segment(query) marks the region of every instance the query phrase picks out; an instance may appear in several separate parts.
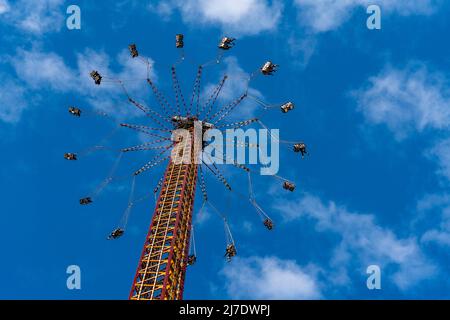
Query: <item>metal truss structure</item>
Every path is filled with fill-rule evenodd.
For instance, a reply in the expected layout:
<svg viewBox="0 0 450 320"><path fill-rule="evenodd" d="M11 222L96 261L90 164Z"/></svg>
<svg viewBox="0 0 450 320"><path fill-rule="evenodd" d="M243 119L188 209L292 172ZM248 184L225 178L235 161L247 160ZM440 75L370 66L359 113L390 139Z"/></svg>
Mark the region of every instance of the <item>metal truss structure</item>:
<svg viewBox="0 0 450 320"><path fill-rule="evenodd" d="M182 299L185 274L188 261L190 236L196 184L198 171L197 166L194 162L194 148L193 145L190 155L191 160L189 164L176 164L170 160L163 179L162 186L150 227L139 262L129 298L133 300L153 300L157 299L166 300Z"/></svg>

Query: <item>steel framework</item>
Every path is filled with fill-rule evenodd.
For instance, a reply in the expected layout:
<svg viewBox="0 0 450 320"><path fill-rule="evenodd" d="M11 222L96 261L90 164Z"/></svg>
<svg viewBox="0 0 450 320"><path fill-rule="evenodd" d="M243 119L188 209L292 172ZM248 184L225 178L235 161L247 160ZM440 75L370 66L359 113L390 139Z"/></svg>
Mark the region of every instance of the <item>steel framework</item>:
<svg viewBox="0 0 450 320"><path fill-rule="evenodd" d="M198 168L194 161L195 153L194 143L188 155L187 164L177 164L170 160L163 178L163 182L150 227L139 262L129 298L133 300L167 300L182 299L183 293L183 287L189 251L189 244Z"/></svg>

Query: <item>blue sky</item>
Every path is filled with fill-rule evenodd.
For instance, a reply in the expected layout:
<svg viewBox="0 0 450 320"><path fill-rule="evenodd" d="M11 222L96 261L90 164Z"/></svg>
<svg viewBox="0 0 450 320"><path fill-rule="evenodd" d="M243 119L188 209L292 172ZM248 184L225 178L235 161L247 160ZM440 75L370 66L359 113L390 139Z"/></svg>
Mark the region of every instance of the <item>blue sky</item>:
<svg viewBox="0 0 450 320"><path fill-rule="evenodd" d="M225 242L221 220L209 210L197 216L201 198L198 193L194 215L198 261L186 274L185 299L350 299L449 298L450 196L450 103L448 22L449 4L440 0L393 1L260 0L220 1L216 0L126 1L24 1L0 0L0 150L1 229L0 298L127 299L153 209L152 198L135 206L124 237L116 241L105 241L106 235L116 226L126 206L130 181L126 179L110 186L91 207L80 207L77 200L91 191L106 176L115 156L107 151L94 153L72 164L63 159L64 152L82 150L97 143L111 131L115 120L144 124L145 119L133 110L117 86L107 84L97 88L88 77L91 68L120 79L145 79L146 67L128 57L127 44L136 43L139 50L152 64L151 75L166 94L171 94L170 66L178 58L174 43L175 33L185 33L186 55L201 63L215 57L217 41L226 34L237 38L237 44L219 66L205 69L204 88L210 88L225 71L231 80L219 102L225 103L243 91L243 78L269 59L281 66L275 77L259 79L251 83L252 92L271 104L292 100L297 109L285 115L275 109L261 118L270 128L279 128L282 138L305 140L312 155L303 161L285 147L281 153L280 174L297 182L295 193L285 193L277 179L259 176L254 179L257 200L275 221L275 230L268 232L249 203L233 195L229 197L221 184L210 177L207 182L211 201L227 213L239 254L231 264L223 260ZM137 194L151 194L163 170L162 166L137 178ZM109 143L116 148L142 143L143 137L122 128ZM366 29L366 7L374 2L382 9L382 30ZM85 109L111 113L112 121L94 117L70 118L66 108L73 104ZM139 153L124 159L117 174L126 175L147 161L152 153ZM375 263L381 267L382 290L366 289L366 267ZM126 83L133 97L152 104L152 94L143 80ZM66 289L66 267L74 264L81 267L82 290ZM81 7L81 30L66 29L66 8L72 3ZM246 193L246 179L237 168L223 168L233 188ZM190 91L195 74L195 63L180 65L180 81L186 93ZM247 118L255 113L255 104L247 103L235 117Z"/></svg>

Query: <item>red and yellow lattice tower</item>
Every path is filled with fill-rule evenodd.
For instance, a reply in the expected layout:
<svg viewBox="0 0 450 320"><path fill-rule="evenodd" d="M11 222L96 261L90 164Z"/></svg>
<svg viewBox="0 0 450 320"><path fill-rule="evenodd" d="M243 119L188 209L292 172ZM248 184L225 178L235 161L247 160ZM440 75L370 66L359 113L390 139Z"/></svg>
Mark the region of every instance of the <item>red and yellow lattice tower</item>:
<svg viewBox="0 0 450 320"><path fill-rule="evenodd" d="M129 299L134 300L177 300L182 299L185 276L189 251L189 244L196 183L197 179L197 164L190 160L188 164L177 164L170 160L164 175L162 187L158 198L149 230L140 259L130 294ZM195 149L193 144L189 157L193 160L195 153Z"/></svg>

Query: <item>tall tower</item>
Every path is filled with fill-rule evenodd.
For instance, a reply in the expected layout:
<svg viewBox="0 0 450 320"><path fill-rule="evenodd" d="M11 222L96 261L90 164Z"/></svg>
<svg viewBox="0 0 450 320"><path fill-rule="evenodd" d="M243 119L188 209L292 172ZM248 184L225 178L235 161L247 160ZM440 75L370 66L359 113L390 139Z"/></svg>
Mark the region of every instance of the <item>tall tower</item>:
<svg viewBox="0 0 450 320"><path fill-rule="evenodd" d="M149 230L139 262L129 298L133 300L177 300L182 299L184 282L189 251L189 244L198 168L194 160L197 150L194 143L190 143L188 147L181 149L180 153L190 150L180 157L188 158L187 164L176 164L171 158L164 175L160 193L158 198ZM191 141L194 141L194 133L193 123L196 119L187 119L177 120L180 128L189 129Z"/></svg>
<svg viewBox="0 0 450 320"><path fill-rule="evenodd" d="M229 260L236 255L236 249L226 217L208 201L202 165L208 168L211 173L231 191L231 187L214 163L212 167L206 162L199 163L198 156L209 143L201 138L208 129L233 130L258 122L264 129L269 129L257 118L230 123L224 123L232 111L245 99L250 98L265 110L271 109L277 105L265 103L257 97L250 94L250 81L259 74L267 77L277 71L278 65L268 61L258 70L248 75L246 82L244 92L231 102L215 109L217 100L228 76L224 75L205 102L201 96L201 80L203 67L214 63L219 64L223 57L223 52L219 52L215 59L198 66L190 103L186 103L176 73L175 65L186 61L183 50L179 60L172 67L172 83L176 105L172 105L157 88L150 78L151 69L153 64L149 58L140 57L135 44L130 44L129 48L132 59L138 58L147 66L147 82L150 86L161 109L157 111L134 100L129 94L123 80L103 77L95 69L89 74L97 86L104 81L118 84L125 94L128 101L150 118L154 127L143 125L121 123L120 126L140 132L157 139L135 146L123 148L109 175L90 196L79 199L80 205L89 205L109 183L115 180L113 175L124 152L164 149L160 153L134 172L128 205L116 229L108 236L108 240L117 239L124 234L130 213L134 203L135 176L150 169L169 158L164 155L169 149L173 152L158 188L160 192L129 296L130 300L171 300L182 299L187 264L195 263L195 244L193 256L189 254L192 225L192 216L198 171L200 188L203 194L203 205L208 204L220 215L224 222L227 242L225 257ZM232 159L233 165L247 172L249 181L249 200L263 220L264 226L269 230L273 229L273 222L258 204L255 199L252 187L250 169ZM230 50L234 45L235 38L223 37L218 46L219 50ZM294 143L294 152L301 152L302 157L307 154L304 142ZM274 177L283 180L283 189L294 191L295 185L279 176ZM294 109L294 103L288 102L281 106L281 112L286 113ZM176 133L177 129L184 129L181 139L172 139L164 135ZM182 33L176 36L176 47L181 50L184 46ZM71 106L68 111L74 116L80 117L82 113L79 108ZM77 160L77 153L65 153L64 158L71 161ZM235 141L242 147L259 147L258 144ZM98 145L82 152L86 154L92 150L105 148ZM290 144L294 142L279 140L276 142ZM223 152L220 158L229 163ZM109 116L101 111L101 117ZM206 152L207 158L211 159Z"/></svg>

